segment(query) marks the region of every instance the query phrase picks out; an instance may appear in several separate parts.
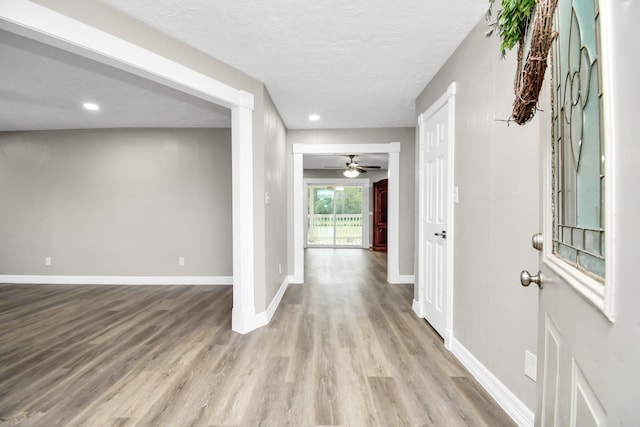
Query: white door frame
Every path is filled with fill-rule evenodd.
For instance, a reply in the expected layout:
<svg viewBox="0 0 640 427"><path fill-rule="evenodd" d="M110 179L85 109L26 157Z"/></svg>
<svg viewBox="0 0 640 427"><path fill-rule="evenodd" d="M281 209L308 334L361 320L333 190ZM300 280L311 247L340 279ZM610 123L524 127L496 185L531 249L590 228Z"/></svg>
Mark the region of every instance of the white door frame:
<svg viewBox="0 0 640 427"><path fill-rule="evenodd" d="M391 143L368 144L293 144L293 178L294 186L293 190L294 246L294 273L290 283L304 283L304 199L303 154L328 154L349 155L355 153L369 154L376 153L385 153L389 154L388 223L388 245L387 256L388 260L387 279L388 283L404 283L401 279L399 272L399 173L400 169L399 158L401 146L400 142L389 142Z"/></svg>
<svg viewBox="0 0 640 427"><path fill-rule="evenodd" d="M454 222L454 203L457 203L457 190L454 186L454 163L455 119L455 105L456 83L454 82L448 86L447 91L424 112L418 116L418 166L417 170L418 176L418 256L416 282L418 289L418 298L413 300L412 309L420 318L425 318L426 289L425 240L425 228L424 224L425 212L424 204L426 187L425 164L425 146L426 142L425 125L434 113L446 105L448 112L448 155L447 195L447 239L446 262L446 299L445 303L446 315L446 330L444 338L445 347L449 349L453 331L453 277L455 231Z"/></svg>
<svg viewBox="0 0 640 427"><path fill-rule="evenodd" d="M0 4L0 28L62 49L133 74L230 109L232 113L232 199L233 233L233 296L232 329L240 333L246 333L256 328L254 293L254 234L252 146L252 118L254 106L253 94L232 87L148 50L42 6L25 0L3 0Z"/></svg>

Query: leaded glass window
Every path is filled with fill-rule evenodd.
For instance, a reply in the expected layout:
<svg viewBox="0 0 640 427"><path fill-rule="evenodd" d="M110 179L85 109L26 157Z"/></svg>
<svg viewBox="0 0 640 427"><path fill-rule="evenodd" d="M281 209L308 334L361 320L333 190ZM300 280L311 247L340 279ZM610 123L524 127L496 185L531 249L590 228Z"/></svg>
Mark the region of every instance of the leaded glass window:
<svg viewBox="0 0 640 427"><path fill-rule="evenodd" d="M553 121L554 143L553 151L554 193L554 254L604 283L605 269L604 191L605 176L604 159L605 153L602 118L602 103L603 99L599 52L599 15L598 0L559 0L557 12L557 26L559 33L554 50L553 65L553 98L554 104Z"/></svg>

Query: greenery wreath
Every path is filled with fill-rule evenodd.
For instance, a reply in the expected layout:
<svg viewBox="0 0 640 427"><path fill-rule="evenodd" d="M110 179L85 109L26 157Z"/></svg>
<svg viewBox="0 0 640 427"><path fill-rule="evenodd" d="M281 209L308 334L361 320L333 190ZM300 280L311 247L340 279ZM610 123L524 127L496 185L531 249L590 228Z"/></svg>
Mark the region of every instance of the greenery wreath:
<svg viewBox="0 0 640 427"><path fill-rule="evenodd" d="M489 8L487 12L487 19L491 28L485 35L490 36L495 33L502 39L501 50L502 57L517 44L518 48L518 61L514 84L515 99L513 105L512 115L510 119L522 126L533 118L537 110L537 104L547 66L547 57L553 41L557 36L557 32L553 32L553 18L558 0L502 0L502 8L493 20L491 13L495 0L489 0ZM526 45L527 35L531 26L531 36L529 46ZM528 46L528 52L525 59L523 54Z"/></svg>

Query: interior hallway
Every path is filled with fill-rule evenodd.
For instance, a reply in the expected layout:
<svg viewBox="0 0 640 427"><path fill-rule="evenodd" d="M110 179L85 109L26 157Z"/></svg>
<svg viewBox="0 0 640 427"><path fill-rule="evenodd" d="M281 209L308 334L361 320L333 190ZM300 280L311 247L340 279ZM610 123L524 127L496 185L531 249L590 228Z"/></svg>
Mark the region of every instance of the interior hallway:
<svg viewBox="0 0 640 427"><path fill-rule="evenodd" d="M393 425L490 426L513 425L507 416L443 347L441 339L410 310L414 286L386 284L386 254L353 249L307 249L306 254L306 285L290 285L270 325L243 336L231 331L232 288L227 286L108 286L0 285L0 425L267 425L271 426L338 425Z"/></svg>

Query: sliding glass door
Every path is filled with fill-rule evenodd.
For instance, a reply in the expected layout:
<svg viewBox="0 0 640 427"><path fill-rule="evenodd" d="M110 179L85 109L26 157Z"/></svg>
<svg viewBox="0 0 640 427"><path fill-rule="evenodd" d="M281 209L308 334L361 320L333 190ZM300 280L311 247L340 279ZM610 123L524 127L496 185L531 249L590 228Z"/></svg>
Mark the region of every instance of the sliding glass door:
<svg viewBox="0 0 640 427"><path fill-rule="evenodd" d="M366 245L365 239L366 223L364 216L363 201L367 199L364 185L308 184L308 189L306 245L311 246L346 247L362 247Z"/></svg>

